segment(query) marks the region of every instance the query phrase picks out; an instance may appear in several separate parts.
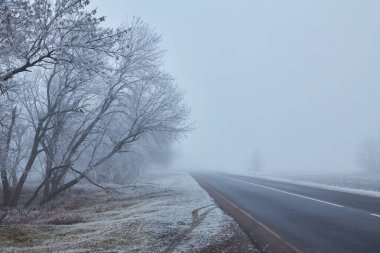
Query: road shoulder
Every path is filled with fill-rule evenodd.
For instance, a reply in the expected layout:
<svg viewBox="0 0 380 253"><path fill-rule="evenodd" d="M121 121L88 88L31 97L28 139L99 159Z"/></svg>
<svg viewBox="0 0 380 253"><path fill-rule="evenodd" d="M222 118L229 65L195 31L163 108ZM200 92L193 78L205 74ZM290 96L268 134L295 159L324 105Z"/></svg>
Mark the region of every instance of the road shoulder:
<svg viewBox="0 0 380 253"><path fill-rule="evenodd" d="M162 173L153 175L148 179L132 186L119 187L118 191L122 194L108 195L96 189L76 188L68 199L48 209L36 209L24 210L15 217L7 220L5 226L0 227L0 251L9 252L136 252L221 252L258 252L247 236L242 231L233 219L217 207L214 202L187 173L182 172Z"/></svg>

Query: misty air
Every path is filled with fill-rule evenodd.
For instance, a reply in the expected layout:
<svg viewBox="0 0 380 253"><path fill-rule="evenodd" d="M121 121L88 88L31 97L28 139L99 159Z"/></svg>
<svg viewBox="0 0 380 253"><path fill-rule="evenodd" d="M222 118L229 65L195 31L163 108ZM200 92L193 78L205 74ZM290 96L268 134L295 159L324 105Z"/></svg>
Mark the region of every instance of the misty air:
<svg viewBox="0 0 380 253"><path fill-rule="evenodd" d="M380 253L380 31L379 2L369 0L359 1L278 1L240 0L236 1L70 0L0 0L0 252L173 252L215 253L219 252L254 253Z"/></svg>

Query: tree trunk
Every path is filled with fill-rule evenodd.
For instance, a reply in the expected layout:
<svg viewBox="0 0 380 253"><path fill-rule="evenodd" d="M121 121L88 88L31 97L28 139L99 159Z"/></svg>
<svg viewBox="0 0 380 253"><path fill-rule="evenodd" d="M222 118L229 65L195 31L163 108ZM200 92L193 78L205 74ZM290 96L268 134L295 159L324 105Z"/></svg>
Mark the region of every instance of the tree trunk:
<svg viewBox="0 0 380 253"><path fill-rule="evenodd" d="M43 195L43 200L47 199L49 195L50 191L50 187L51 181L52 171L51 171L53 164L50 158L47 158L45 174L45 179Z"/></svg>
<svg viewBox="0 0 380 253"><path fill-rule="evenodd" d="M9 205L9 202L11 198L11 192L6 169L5 169L2 164L1 169L1 177L3 192L3 203L5 206Z"/></svg>
<svg viewBox="0 0 380 253"><path fill-rule="evenodd" d="M37 145L31 152L30 158L15 188L14 189L12 198L9 204L9 205L14 206L16 206L20 197L21 192L28 175L28 174L31 169L36 158L38 153L37 150L38 144L35 145Z"/></svg>
<svg viewBox="0 0 380 253"><path fill-rule="evenodd" d="M8 130L5 138L5 142L4 149L0 151L0 162L1 178L3 189L3 204L8 206L11 198L11 190L8 177L7 168L8 158L10 146L13 130L15 124L17 107L13 107L15 108L12 111L11 122L8 128Z"/></svg>
<svg viewBox="0 0 380 253"><path fill-rule="evenodd" d="M21 192L22 189L27 178L29 171L31 170L35 160L36 159L39 152L38 153L38 148L40 140L40 131L42 127L40 123L37 129L35 135L33 144L31 152L28 161L20 178L14 189L12 199L10 203L11 206L16 206L18 202Z"/></svg>
<svg viewBox="0 0 380 253"><path fill-rule="evenodd" d="M17 183L17 172L15 167L11 172L11 176L10 174L12 181L12 189L14 189L16 187Z"/></svg>

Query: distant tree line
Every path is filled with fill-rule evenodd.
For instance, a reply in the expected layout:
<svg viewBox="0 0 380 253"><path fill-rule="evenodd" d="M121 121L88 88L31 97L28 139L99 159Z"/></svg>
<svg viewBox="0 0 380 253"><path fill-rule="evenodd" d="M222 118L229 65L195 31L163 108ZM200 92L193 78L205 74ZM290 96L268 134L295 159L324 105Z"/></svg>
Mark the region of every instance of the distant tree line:
<svg viewBox="0 0 380 253"><path fill-rule="evenodd" d="M160 36L147 24L137 18L117 28L106 28L101 24L105 17L98 17L95 10L88 10L89 0L0 0L0 165L3 205L14 206L18 204L27 179L32 175L40 180L27 204L38 202L43 204L66 192L71 187L85 179L101 188L99 181L122 181L122 175L138 173L142 165L141 159L136 153L158 156L163 146L166 150L172 140L182 137L189 129L189 110L184 103L182 92L177 88L172 77L162 69L162 58L163 52L160 48Z"/></svg>

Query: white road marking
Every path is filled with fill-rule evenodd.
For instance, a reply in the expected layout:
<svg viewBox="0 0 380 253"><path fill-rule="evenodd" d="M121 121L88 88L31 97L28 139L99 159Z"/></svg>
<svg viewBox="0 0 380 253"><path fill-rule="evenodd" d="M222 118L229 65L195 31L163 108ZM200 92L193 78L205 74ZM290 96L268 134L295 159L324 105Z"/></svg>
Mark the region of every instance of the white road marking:
<svg viewBox="0 0 380 253"><path fill-rule="evenodd" d="M265 229L275 237L292 249L297 253L303 253L294 246L288 242L275 232L265 225L257 220L251 215L239 207L234 203L228 199L211 186L206 183L204 184L208 185L212 190L213 188L213 192L223 199L225 201L241 212L246 216L252 220L257 224Z"/></svg>
<svg viewBox="0 0 380 253"><path fill-rule="evenodd" d="M295 196L302 198L303 198L319 202L327 204L338 207L345 207L334 203L333 203L321 200L309 197L302 195L289 192L266 186L254 183L247 181L234 178L223 176L221 177L223 177L237 181L242 182L264 188L280 192ZM374 215L376 216L378 216L379 215ZM373 215L375 214L371 214Z"/></svg>
<svg viewBox="0 0 380 253"><path fill-rule="evenodd" d="M373 214L370 215L377 217L379 217L380 219L380 215L378 214L371 213Z"/></svg>

